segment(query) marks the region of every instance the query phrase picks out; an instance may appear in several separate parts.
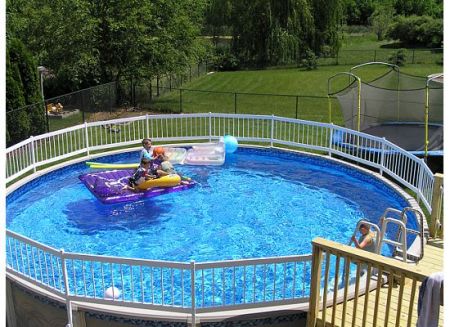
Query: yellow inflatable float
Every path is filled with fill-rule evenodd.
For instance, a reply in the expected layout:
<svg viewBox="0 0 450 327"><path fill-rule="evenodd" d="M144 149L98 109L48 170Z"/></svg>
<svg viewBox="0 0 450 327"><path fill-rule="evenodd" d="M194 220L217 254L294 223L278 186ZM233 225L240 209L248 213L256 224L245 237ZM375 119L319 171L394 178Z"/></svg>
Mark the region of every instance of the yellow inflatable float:
<svg viewBox="0 0 450 327"><path fill-rule="evenodd" d="M156 187L170 187L174 186L179 185L181 181L181 177L179 175L175 174L169 174L171 175L164 176L154 179L147 180L137 185L137 188L141 190L145 190Z"/></svg>

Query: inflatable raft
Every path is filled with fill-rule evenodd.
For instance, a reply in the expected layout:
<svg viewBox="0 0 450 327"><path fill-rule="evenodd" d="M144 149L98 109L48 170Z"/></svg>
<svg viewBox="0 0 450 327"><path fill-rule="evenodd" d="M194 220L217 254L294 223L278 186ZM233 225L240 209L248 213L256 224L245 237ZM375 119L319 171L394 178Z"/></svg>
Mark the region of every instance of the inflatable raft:
<svg viewBox="0 0 450 327"><path fill-rule="evenodd" d="M185 190L194 186L196 182L192 181L188 181L185 185L180 185L180 176L175 174L162 177L157 179L146 181L144 185L140 184L141 188L150 187L149 189L135 191L124 188L128 183L129 178L133 175L134 170L122 169L120 170L106 171L84 174L78 177L94 195L103 203L108 204L131 201L135 201L140 199L157 196L164 194Z"/></svg>
<svg viewBox="0 0 450 327"><path fill-rule="evenodd" d="M186 152L187 154L184 160L184 164L199 165L222 165L225 160L225 146L223 142L214 143L202 144L194 146Z"/></svg>

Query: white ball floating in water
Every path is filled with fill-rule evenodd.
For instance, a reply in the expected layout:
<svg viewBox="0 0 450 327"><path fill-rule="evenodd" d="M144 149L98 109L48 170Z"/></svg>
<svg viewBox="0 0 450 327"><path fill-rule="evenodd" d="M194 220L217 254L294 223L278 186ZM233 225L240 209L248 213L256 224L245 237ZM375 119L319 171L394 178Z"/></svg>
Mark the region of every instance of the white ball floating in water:
<svg viewBox="0 0 450 327"><path fill-rule="evenodd" d="M110 288L106 289L104 296L107 299L118 299L120 297L121 293L121 292L118 288L114 287L108 287Z"/></svg>
<svg viewBox="0 0 450 327"><path fill-rule="evenodd" d="M225 145L225 150L228 154L232 153L236 151L238 147L238 142L236 138L230 135L226 135L223 137L223 141Z"/></svg>

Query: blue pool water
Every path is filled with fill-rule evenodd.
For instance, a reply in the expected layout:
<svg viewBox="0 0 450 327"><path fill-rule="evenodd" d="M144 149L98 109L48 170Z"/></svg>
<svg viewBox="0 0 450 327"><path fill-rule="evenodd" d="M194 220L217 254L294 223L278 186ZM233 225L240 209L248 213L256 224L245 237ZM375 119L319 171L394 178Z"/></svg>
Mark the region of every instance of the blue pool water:
<svg viewBox="0 0 450 327"><path fill-rule="evenodd" d="M68 167L39 178L9 195L7 199L7 228L47 245L70 252L187 262L193 260L199 262L246 258L265 257L311 253L311 240L318 236L344 243L348 242L357 221L364 217L376 223L386 207L403 209L408 203L388 187L368 175L322 159L274 150L240 149L235 153L228 156L223 166L176 166L181 173L191 177L199 183L194 188L136 202L107 205L100 203L79 180L78 176L91 170L82 163ZM102 162L136 162L139 154L135 152L97 159Z"/></svg>

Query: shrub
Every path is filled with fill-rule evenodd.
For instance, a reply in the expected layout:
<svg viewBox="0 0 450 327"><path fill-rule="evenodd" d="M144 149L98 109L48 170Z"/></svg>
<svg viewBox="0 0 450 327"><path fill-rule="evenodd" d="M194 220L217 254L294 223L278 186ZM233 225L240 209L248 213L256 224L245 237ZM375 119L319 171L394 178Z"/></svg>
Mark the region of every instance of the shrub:
<svg viewBox="0 0 450 327"><path fill-rule="evenodd" d="M402 16L398 16L393 24L389 29L387 35L392 39L398 40L405 45L410 46L442 47L441 46L443 39L443 19L437 19L427 16L412 16L406 17Z"/></svg>
<svg viewBox="0 0 450 327"><path fill-rule="evenodd" d="M228 49L224 48L219 48L215 59L215 65L219 71L235 71L239 69L240 65L239 59Z"/></svg>
<svg viewBox="0 0 450 327"><path fill-rule="evenodd" d="M313 51L309 49L308 48L305 52L304 57L301 61L301 67L303 67L307 69L308 70L312 70L317 69L317 57Z"/></svg>
<svg viewBox="0 0 450 327"><path fill-rule="evenodd" d="M398 66L403 66L406 60L406 53L404 49L399 49L391 54L388 59L389 63L394 64Z"/></svg>

